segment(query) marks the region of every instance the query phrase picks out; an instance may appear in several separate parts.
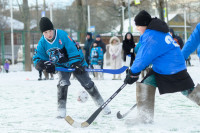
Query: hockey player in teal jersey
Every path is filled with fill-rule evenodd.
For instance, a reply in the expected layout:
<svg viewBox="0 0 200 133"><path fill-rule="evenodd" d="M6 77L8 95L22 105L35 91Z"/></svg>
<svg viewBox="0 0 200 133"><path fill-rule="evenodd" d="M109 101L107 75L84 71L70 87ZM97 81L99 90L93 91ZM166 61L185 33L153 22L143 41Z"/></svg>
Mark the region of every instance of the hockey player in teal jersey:
<svg viewBox="0 0 200 133"><path fill-rule="evenodd" d="M39 24L40 24L40 29L43 35L39 41L38 44L37 49L34 56L33 57L33 61L36 69L39 70L46 70L46 72L51 73L55 73L55 68L56 66L68 68L75 68L74 74L77 79L90 95L96 104L97 106L101 106L104 102L104 101L99 92L93 81L90 78L88 72L85 71L85 67L87 67L87 64L80 55L75 43L64 30L54 29L52 22L46 17L42 17ZM71 75L71 72L63 72L59 71L58 73L59 79L58 86L57 84L58 92L57 90L58 114L57 118L64 118L66 115L66 106L68 87L71 84L69 80ZM110 110L107 106L104 110L104 114L110 114L111 112Z"/></svg>

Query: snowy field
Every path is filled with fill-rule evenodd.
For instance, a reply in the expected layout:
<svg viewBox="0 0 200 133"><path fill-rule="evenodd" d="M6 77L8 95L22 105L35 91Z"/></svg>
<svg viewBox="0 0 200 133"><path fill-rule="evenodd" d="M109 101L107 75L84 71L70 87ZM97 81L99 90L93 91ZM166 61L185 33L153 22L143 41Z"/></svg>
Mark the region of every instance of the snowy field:
<svg viewBox="0 0 200 133"><path fill-rule="evenodd" d="M133 118L136 114L136 109L133 110L128 116L121 120L117 119L116 114L119 110L123 114L132 107L132 105L136 103L135 92L135 84L126 86L108 105L109 105L113 114L106 116L101 113L89 127L83 129L81 128L73 128L63 119L56 119L57 99L57 89L56 87L58 80L56 75L55 80L37 81L38 77L38 71L34 70L31 72L20 72L0 73L0 133L200 133L200 107L179 93L159 95L158 91L156 92L155 107L155 112L154 123L150 125L141 125L129 126L125 124L126 120ZM83 89L77 80L71 80L71 85L68 92L67 113L69 115L77 121L82 122L86 120L97 108L90 97L86 103L79 103L77 100L77 95L79 90ZM94 80L95 83L103 97L106 100L123 84L123 80L112 80L112 75L104 74L104 80ZM196 85L200 80L200 63L196 55L192 57L192 67L188 67L188 71ZM125 75L124 73L121 78L124 79Z"/></svg>

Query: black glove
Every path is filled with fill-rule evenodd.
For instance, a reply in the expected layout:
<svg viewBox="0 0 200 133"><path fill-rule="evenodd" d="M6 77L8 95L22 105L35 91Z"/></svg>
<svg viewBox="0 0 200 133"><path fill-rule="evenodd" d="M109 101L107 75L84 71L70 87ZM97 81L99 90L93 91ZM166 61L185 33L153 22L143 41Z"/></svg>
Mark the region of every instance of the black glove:
<svg viewBox="0 0 200 133"><path fill-rule="evenodd" d="M47 73L55 73L55 65L49 61L44 61L42 60L38 62L36 66L36 69L40 71L42 70L46 70Z"/></svg>
<svg viewBox="0 0 200 133"><path fill-rule="evenodd" d="M98 60L98 65L102 66L101 65L103 64L103 60Z"/></svg>
<svg viewBox="0 0 200 133"><path fill-rule="evenodd" d="M47 73L55 73L55 65L49 61L45 61L44 63L45 69Z"/></svg>
<svg viewBox="0 0 200 133"><path fill-rule="evenodd" d="M75 68L75 71L73 71L77 74L79 74L79 75L84 73L85 71L85 67L80 64L82 63L78 62L76 62L72 64L71 67L71 68Z"/></svg>
<svg viewBox="0 0 200 133"><path fill-rule="evenodd" d="M128 72L124 81L125 84L132 84L138 80L139 79L139 75L140 73L133 74L129 68L128 71Z"/></svg>

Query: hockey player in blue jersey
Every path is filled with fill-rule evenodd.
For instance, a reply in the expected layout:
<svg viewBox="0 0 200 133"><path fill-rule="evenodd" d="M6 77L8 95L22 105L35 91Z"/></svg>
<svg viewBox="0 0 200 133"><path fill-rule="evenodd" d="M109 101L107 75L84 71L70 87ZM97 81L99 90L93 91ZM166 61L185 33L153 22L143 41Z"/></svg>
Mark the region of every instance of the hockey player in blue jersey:
<svg viewBox="0 0 200 133"><path fill-rule="evenodd" d="M199 105L200 105L200 96L197 92L200 88L199 84L195 89L193 81L187 71L185 64L185 60L182 54L179 46L172 37L169 32L167 24L163 21L159 19L155 18L151 18L150 14L143 10L135 17L135 22L138 31L142 34L140 38L141 47L139 49L135 60L126 76L124 82L128 84L132 84L138 80L140 72L146 68L149 64L153 65L152 69L144 78L141 83L137 82L136 87L137 105L138 113L136 120L132 121L129 121L129 124L142 123L149 123L153 122L154 110L154 100L156 87L158 87L159 93L162 94L178 92L182 92L185 95L190 99Z"/></svg>
<svg viewBox="0 0 200 133"><path fill-rule="evenodd" d="M198 56L200 59L200 23L198 23L192 34L191 34L189 38L185 44L182 50L182 52L184 56L185 59L188 59L189 55L195 51L197 49Z"/></svg>
<svg viewBox="0 0 200 133"><path fill-rule="evenodd" d="M41 38L38 43L37 50L34 56L33 57L33 61L36 69L39 70L46 70L46 72L51 73L55 73L55 67L75 68L74 74L77 79L90 95L96 104L97 106L101 106L104 102L97 88L94 83L90 78L88 74L89 73L85 71L85 66L86 68L87 64L83 58L81 57L79 52L74 42L65 31L57 29L54 29L52 22L46 17L42 17L39 24L40 25L40 29L43 35ZM69 80L71 75L71 72L64 72L58 71L59 81L57 86L58 90L57 89L58 114L57 118L64 118L66 115L66 101L67 97L68 87L71 84ZM104 109L104 113L106 114L110 114L111 112L109 108L108 107Z"/></svg>
<svg viewBox="0 0 200 133"><path fill-rule="evenodd" d="M96 41L92 44L93 46L91 47L90 58L90 63L92 67L92 68L96 69L100 69L103 62L103 51L101 47L97 46L97 42ZM94 78L97 79L102 77L102 73L94 72ZM99 77L98 75L99 73Z"/></svg>

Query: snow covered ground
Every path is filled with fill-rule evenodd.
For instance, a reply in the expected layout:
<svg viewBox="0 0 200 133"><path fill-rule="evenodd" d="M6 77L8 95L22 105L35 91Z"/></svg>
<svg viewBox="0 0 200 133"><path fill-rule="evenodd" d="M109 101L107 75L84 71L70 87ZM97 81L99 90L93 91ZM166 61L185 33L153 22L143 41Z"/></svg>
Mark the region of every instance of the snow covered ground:
<svg viewBox="0 0 200 133"><path fill-rule="evenodd" d="M20 72L0 73L0 132L3 133L77 133L143 133L193 133L200 132L200 107L195 104L180 93L160 95L157 90L156 94L155 107L155 122L151 125L136 125L131 127L126 125L125 120L133 118L136 114L136 108L125 118L121 120L117 120L116 113L120 110L122 114L130 109L132 105L136 103L135 92L135 84L131 85L128 85L108 104L112 111L111 115L106 116L101 113L89 127L83 129L71 127L64 119L56 119L57 96L57 89L56 87L58 80L56 75L55 80L37 81L38 75L38 71L34 70L31 72ZM79 90L83 89L77 80L71 80L71 86L69 87L67 107L67 114L68 114L77 121L82 122L86 120L97 108L90 97L86 103L80 103L76 100ZM113 75L104 74L105 80L94 80L95 83L103 97L106 101L123 83L123 80L111 80ZM200 81L200 63L196 55L192 57L192 67L188 67L188 71L196 84ZM124 79L125 75L123 73L122 78Z"/></svg>

